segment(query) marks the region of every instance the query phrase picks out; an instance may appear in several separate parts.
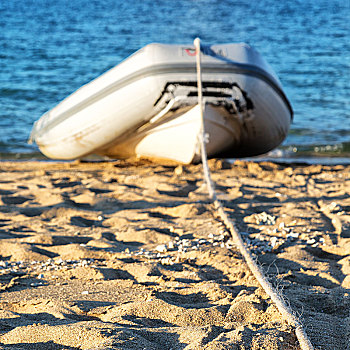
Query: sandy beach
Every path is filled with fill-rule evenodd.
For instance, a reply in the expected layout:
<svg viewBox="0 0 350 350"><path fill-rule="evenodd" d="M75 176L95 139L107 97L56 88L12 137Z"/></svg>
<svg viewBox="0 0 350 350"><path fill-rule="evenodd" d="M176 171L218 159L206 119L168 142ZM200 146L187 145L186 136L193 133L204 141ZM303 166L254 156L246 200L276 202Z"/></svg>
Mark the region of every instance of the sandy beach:
<svg viewBox="0 0 350 350"><path fill-rule="evenodd" d="M293 327L288 325L248 269L224 226L215 216L204 185L201 165L190 166L158 165L145 161L87 162L9 162L0 162L0 349L212 349L281 349L286 350L299 349ZM350 166L288 165L267 162L227 161L211 160L210 166L218 195L231 219L235 222L246 243L269 278L300 317L315 348L325 350L350 350Z"/></svg>

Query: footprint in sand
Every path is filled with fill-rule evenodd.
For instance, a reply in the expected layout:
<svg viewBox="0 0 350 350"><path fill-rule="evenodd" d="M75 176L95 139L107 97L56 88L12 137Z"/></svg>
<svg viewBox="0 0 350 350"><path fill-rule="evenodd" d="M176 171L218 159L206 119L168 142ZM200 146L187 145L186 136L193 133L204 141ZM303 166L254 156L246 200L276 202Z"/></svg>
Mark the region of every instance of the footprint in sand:
<svg viewBox="0 0 350 350"><path fill-rule="evenodd" d="M7 205L12 205L10 204L18 205L22 204L32 199L32 198L21 196L3 196L2 198L2 202Z"/></svg>

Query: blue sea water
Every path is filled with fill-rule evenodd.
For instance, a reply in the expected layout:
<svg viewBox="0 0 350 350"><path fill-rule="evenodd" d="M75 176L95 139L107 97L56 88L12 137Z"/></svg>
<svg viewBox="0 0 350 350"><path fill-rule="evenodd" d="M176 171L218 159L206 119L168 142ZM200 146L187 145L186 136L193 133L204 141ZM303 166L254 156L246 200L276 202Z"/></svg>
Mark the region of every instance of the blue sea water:
<svg viewBox="0 0 350 350"><path fill-rule="evenodd" d="M350 157L350 0L239 0L178 0L174 1L146 0L123 1L117 0L0 0L0 158L24 158L39 157L36 145L28 145L27 141L33 122L72 92L115 65L132 53L150 42L175 43L192 43L195 37L200 37L204 43L246 42L255 47L273 67L280 79L295 111L294 121L288 137L274 156L321 157Z"/></svg>

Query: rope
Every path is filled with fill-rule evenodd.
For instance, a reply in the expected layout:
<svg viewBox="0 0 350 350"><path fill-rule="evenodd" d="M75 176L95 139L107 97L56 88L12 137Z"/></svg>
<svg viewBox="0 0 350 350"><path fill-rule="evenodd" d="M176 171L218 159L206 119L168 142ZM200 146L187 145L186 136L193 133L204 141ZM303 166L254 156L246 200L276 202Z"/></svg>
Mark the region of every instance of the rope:
<svg viewBox="0 0 350 350"><path fill-rule="evenodd" d="M196 50L197 77L198 89L198 102L200 106L201 114L201 134L199 138L200 140L202 163L204 175L210 198L213 202L215 210L218 215L230 233L233 240L246 262L250 270L266 293L272 300L283 317L288 323L295 327L295 332L301 348L301 350L312 350L314 349L301 323L291 308L286 303L282 297L278 293L278 292L272 285L254 260L250 252L245 245L239 232L228 216L222 204L218 199L215 190L213 182L211 178L210 171L208 164L205 143L203 106L202 93L200 51L200 38L195 38L194 43Z"/></svg>

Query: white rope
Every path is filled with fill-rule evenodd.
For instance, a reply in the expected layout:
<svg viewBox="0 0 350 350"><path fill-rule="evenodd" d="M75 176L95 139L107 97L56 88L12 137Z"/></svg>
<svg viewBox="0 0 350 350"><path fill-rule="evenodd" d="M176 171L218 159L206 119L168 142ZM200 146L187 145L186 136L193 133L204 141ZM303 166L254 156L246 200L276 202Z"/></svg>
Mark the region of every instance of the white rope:
<svg viewBox="0 0 350 350"><path fill-rule="evenodd" d="M202 85L201 68L201 64L200 59L201 61L200 48L200 39L196 38L194 41L196 52L196 60L197 74L198 96L198 103L200 108L201 124L200 132L199 137L201 152L202 164L204 164L206 160L206 153L205 138L204 115L204 110L202 94ZM209 168L203 168L204 172L205 179L207 184L211 184L208 187L209 195L212 199L216 198L214 187L210 175Z"/></svg>
<svg viewBox="0 0 350 350"><path fill-rule="evenodd" d="M264 290L274 303L285 320L290 324L295 327L295 332L301 348L303 350L312 350L314 349L301 323L291 308L287 304L268 280L264 273L255 262L250 252L245 245L239 232L236 228L234 224L229 218L222 204L217 198L213 182L211 178L210 172L208 164L205 143L205 137L202 94L200 51L200 38L195 38L194 43L196 50L197 77L198 91L198 102L200 106L201 114L201 119L202 125L200 138L202 162L204 175L208 190L210 199L213 201L216 212L229 231L234 242L243 256L249 268Z"/></svg>

